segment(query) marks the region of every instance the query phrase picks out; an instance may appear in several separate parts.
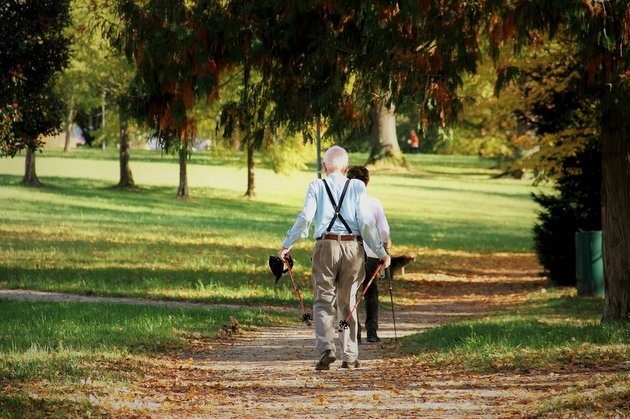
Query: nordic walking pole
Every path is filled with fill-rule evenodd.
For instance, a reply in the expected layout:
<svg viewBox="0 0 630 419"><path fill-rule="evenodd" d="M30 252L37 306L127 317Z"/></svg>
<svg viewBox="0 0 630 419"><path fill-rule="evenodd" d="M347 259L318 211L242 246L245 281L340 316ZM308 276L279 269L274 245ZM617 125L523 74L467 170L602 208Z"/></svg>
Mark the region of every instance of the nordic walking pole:
<svg viewBox="0 0 630 419"><path fill-rule="evenodd" d="M289 271L293 286L298 296L299 301L303 315L301 320L306 323L307 326L311 326L312 324L313 317L311 313L308 313L304 305L301 292L294 278L291 265L287 259L284 259L284 263L285 263Z"/></svg>
<svg viewBox="0 0 630 419"><path fill-rule="evenodd" d="M396 322L394 306L393 293L392 280L391 269L392 268L388 267L385 272L386 277L387 275L389 285L389 289L391 304L392 309L393 323L395 336L394 341L397 341L397 335Z"/></svg>
<svg viewBox="0 0 630 419"><path fill-rule="evenodd" d="M339 326L338 333L342 333L344 329L348 329L349 327L348 320L351 318L352 314L356 309L363 298L366 292L382 267L384 266L384 262L381 260L378 264L377 268L372 276L362 291L360 296L356 303L346 318L346 319L340 321Z"/></svg>

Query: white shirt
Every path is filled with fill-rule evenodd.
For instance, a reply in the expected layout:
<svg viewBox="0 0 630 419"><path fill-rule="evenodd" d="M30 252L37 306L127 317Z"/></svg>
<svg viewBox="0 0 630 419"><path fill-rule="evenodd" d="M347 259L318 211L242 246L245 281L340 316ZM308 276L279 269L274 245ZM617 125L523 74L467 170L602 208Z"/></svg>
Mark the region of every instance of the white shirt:
<svg viewBox="0 0 630 419"><path fill-rule="evenodd" d="M382 241L386 244L390 242L390 228L383 209L381 202L377 199L372 197L368 197L368 201L371 209L376 221L376 226L379 232ZM374 258L378 258L375 252L369 247L364 240L364 248L366 253L368 257Z"/></svg>
<svg viewBox="0 0 630 419"><path fill-rule="evenodd" d="M386 253L376 225L376 221L369 203L369 199L363 182L356 179L351 179L340 212L350 228L349 233L338 217L329 233L346 235L347 234L360 235L363 239L380 258L384 257ZM293 226L287 233L283 242L283 247L290 249L297 240L308 236L311 223L315 223L314 236L316 240L326 232L335 212L322 180L316 179L309 184L307 191L303 210L298 216ZM347 178L342 173L332 173L327 176L326 180L337 205Z"/></svg>

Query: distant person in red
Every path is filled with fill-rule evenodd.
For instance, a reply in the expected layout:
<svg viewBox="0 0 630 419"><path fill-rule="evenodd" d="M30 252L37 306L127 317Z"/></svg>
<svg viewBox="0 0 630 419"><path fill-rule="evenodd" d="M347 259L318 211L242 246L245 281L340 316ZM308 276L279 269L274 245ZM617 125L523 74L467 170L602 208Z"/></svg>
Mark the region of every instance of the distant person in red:
<svg viewBox="0 0 630 419"><path fill-rule="evenodd" d="M410 134L411 142L411 152L414 154L419 153L419 150L420 140L418 136L414 130L411 130Z"/></svg>

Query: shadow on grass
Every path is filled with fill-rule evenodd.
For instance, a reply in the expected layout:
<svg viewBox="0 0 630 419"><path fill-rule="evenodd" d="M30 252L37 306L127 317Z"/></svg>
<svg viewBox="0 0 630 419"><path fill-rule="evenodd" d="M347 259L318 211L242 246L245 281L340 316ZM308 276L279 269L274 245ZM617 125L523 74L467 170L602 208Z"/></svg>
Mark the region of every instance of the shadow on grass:
<svg viewBox="0 0 630 419"><path fill-rule="evenodd" d="M108 223L115 226L123 226L128 225L130 230L147 227L170 227L180 230L183 237L193 228L198 233L204 229L212 231L223 231L233 235L238 231L261 232L276 236L279 245L282 235L290 226L296 214L285 206L247 200L239 195L207 188L201 189L189 201L180 201L175 199L172 188L152 186L132 191L127 191L111 188L107 182L67 178L49 178L56 183L32 190L34 193L52 194L62 199L55 201L41 195L34 195L27 200L16 198L5 198L5 206L10 206L11 210L27 215L35 214L36 218L44 216L47 220L56 220L70 222L78 221L68 217L78 216L86 225ZM15 176L0 175L0 184L19 184L19 178ZM6 219L4 224L24 224L23 220Z"/></svg>
<svg viewBox="0 0 630 419"><path fill-rule="evenodd" d="M528 279L520 279L516 276L513 278L498 280L491 278L469 282L459 279L448 280L432 279L426 281L402 278L396 279L396 287L406 290L405 296L409 298L413 295L421 301L427 301L416 305L417 308L425 306L429 307L442 305L447 306L452 305L454 301L463 306L469 302L475 304L471 297L498 297L503 296L510 297L517 293L534 290L544 284L546 280L542 278L535 282Z"/></svg>
<svg viewBox="0 0 630 419"><path fill-rule="evenodd" d="M528 314L542 316L551 316L556 315L560 316L586 320L588 319L599 320L603 311L604 299L597 297L586 297L570 296L572 297L552 298L541 301L533 301L523 308L523 312Z"/></svg>
<svg viewBox="0 0 630 419"><path fill-rule="evenodd" d="M396 238L396 245L423 247L435 249L489 252L495 251L504 252L530 252L534 243L530 237L524 237L518 228L514 229L491 225L487 223L470 220L465 220L461 222L437 223L423 222L419 220L403 219L393 216L389 220L392 230L392 236Z"/></svg>
<svg viewBox="0 0 630 419"><path fill-rule="evenodd" d="M12 289L24 289L117 297L126 297L195 302L244 304L248 306L265 305L288 306L295 302L295 297L289 280L285 278L275 285L273 277L268 272L250 273L181 269L114 268L16 268L0 267L0 287ZM308 304L312 303L310 285L306 279L296 276L304 295L304 301Z"/></svg>
<svg viewBox="0 0 630 419"><path fill-rule="evenodd" d="M565 368L573 366L605 366L614 368L627 359L630 340L630 326L626 324L612 324L600 323L595 319L601 311L602 302L591 299L567 298L561 297L532 303L511 314L504 314L479 320L461 321L445 325L403 338L405 351L416 354L419 359L465 370L506 370L539 368Z"/></svg>
<svg viewBox="0 0 630 419"><path fill-rule="evenodd" d="M137 191L124 191L112 188L108 182L68 178L49 178L56 183L34 190L43 193L51 193L64 199L55 201L35 195L32 199L7 199L5 205L10 205L11 210L39 219L44 218L51 221L82 223L81 228L104 224L119 228L143 228L166 227L179 232L184 236L193 229L195 233L210 232L223 232L231 236L256 237L262 234L270 240L277 240L269 245L276 247L296 217L296 211L283 205L257 202L248 200L235 193L205 188L199 189L190 201L176 201L170 187L147 187ZM524 238L517 228L513 229L489 225L485 222L465 221L445 224L424 222L420 220L400 218L391 213L390 223L395 234L397 244L411 246L474 251L531 251L531 238ZM20 184L19 176L0 175L0 184ZM23 219L13 221L7 218L6 224L24 224ZM67 219L79 215L78 219Z"/></svg>
<svg viewBox="0 0 630 419"><path fill-rule="evenodd" d="M50 352L58 351L58 355L47 360L52 363L60 362L59 366L69 364L71 369L64 374L76 375L74 369L80 370L79 365L63 362L64 358L85 357L94 352L153 354L187 345L187 335L195 332L204 337L213 337L223 324L229 324L231 315L237 318L242 327L262 326L290 320L297 316L290 313L244 308L171 307L106 303L70 302L48 302L8 301L0 300L3 317L0 332L4 337L0 344L0 351L3 355L0 364L4 364L0 377L7 372L6 363L10 365L12 356L21 358L19 367L27 371L29 358L37 363ZM21 376L17 372L8 372L9 376ZM60 370L56 366L50 370Z"/></svg>
<svg viewBox="0 0 630 419"><path fill-rule="evenodd" d="M91 416L104 417L108 416L108 412L101 407L92 405L87 402L72 401L67 399L57 400L50 398L32 398L25 394L13 394L9 395L0 393L0 416L10 419L14 418L37 417L87 417Z"/></svg>

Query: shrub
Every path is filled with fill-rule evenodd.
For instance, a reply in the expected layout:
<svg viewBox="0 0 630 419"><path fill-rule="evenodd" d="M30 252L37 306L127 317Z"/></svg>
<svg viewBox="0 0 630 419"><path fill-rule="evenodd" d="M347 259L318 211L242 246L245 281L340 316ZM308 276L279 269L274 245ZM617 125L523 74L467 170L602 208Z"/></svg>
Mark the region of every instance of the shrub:
<svg viewBox="0 0 630 419"><path fill-rule="evenodd" d="M555 284L567 286L576 285L575 233L579 231L601 230L601 151L598 143L591 143L581 152L574 156L565 158L562 163L561 173L555 186L556 194L552 195L540 194L532 194L534 200L543 208L538 214L538 222L533 229L536 253L548 276Z"/></svg>

